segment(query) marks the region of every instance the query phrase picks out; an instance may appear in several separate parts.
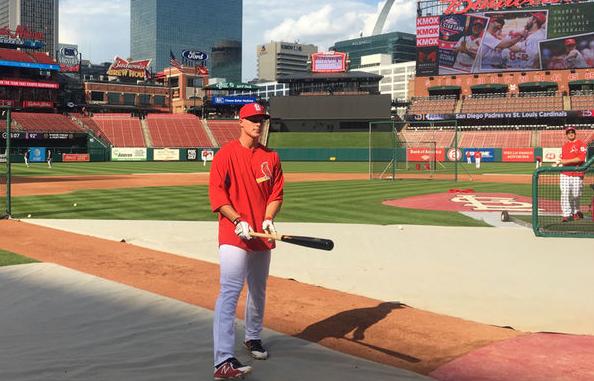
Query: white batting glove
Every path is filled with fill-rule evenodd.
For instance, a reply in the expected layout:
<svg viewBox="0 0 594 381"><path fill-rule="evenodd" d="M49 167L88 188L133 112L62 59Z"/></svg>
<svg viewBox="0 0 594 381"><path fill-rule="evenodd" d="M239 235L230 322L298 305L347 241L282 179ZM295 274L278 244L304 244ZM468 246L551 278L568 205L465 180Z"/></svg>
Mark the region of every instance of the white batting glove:
<svg viewBox="0 0 594 381"><path fill-rule="evenodd" d="M251 227L248 222L239 220L237 223L235 229L235 234L244 240L249 240L252 238L250 234L251 230L252 232L253 230Z"/></svg>
<svg viewBox="0 0 594 381"><path fill-rule="evenodd" d="M262 228L264 232L268 232L268 233L272 234L276 233L276 229L275 227L272 219L265 219L262 224Z"/></svg>

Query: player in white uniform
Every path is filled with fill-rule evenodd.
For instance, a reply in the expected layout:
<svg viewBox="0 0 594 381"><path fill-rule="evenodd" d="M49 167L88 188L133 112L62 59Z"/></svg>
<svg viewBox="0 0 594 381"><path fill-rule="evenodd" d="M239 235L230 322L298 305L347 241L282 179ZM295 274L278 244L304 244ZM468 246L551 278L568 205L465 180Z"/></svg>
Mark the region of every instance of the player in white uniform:
<svg viewBox="0 0 594 381"><path fill-rule="evenodd" d="M539 42L547 38L546 31L546 15L542 12L534 12L525 27L526 38L510 48L508 52L508 59L506 66L509 68L525 69L540 68L539 47Z"/></svg>
<svg viewBox="0 0 594 381"><path fill-rule="evenodd" d="M493 15L489 21L488 27L481 43L478 55L478 67L483 71L488 71L499 70L504 68L503 58L501 53L503 49L510 48L520 41L525 37L525 33L520 33L513 37L502 40L498 39L497 36L505 24L505 19L500 15Z"/></svg>
<svg viewBox="0 0 594 381"><path fill-rule="evenodd" d="M469 72L471 72L479 49L481 38L485 27L483 20L479 19L475 19L471 28L471 34L462 37L456 44L454 48L457 52L456 59L453 68Z"/></svg>
<svg viewBox="0 0 594 381"><path fill-rule="evenodd" d="M582 50L582 54L585 60L588 67L594 67L594 40L589 41L589 47Z"/></svg>
<svg viewBox="0 0 594 381"><path fill-rule="evenodd" d="M570 69L577 68L584 68L588 67L585 59L578 49L576 47L576 42L574 38L569 38L564 41L564 45L566 50L567 56L566 54L565 60L566 68Z"/></svg>

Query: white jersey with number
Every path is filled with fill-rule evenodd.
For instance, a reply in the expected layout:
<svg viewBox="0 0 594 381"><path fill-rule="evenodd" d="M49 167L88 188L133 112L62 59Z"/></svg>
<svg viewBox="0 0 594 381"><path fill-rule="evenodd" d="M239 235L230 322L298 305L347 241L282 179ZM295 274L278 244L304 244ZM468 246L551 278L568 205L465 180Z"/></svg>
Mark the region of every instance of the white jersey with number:
<svg viewBox="0 0 594 381"><path fill-rule="evenodd" d="M512 68L524 69L525 68L540 68L539 53L539 42L546 39L546 32L542 27L535 32L527 36L525 40L514 45L520 49L518 52L508 51L508 58L506 66Z"/></svg>
<svg viewBox="0 0 594 381"><path fill-rule="evenodd" d="M482 40L478 55L480 60L480 69L483 70L497 69L501 68L503 63L502 58L501 51L496 47L502 42L490 33L486 32Z"/></svg>
<svg viewBox="0 0 594 381"><path fill-rule="evenodd" d="M453 66L454 68L470 72L474 63L475 59L470 55L466 53L459 52L456 57L455 62ZM459 49L464 42L467 49L471 51L477 52L480 47L480 37L476 38L470 34L469 36L465 36L458 41L455 46L455 49Z"/></svg>

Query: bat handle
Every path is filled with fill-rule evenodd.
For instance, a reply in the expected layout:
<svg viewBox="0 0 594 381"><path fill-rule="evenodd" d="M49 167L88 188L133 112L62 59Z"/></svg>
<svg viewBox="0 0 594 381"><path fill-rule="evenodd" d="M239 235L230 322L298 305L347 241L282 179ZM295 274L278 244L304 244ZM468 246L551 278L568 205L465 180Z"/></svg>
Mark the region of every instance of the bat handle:
<svg viewBox="0 0 594 381"><path fill-rule="evenodd" d="M281 240L282 236L281 234L275 233L274 234L266 233L250 232L250 236L254 237L270 239L275 240Z"/></svg>

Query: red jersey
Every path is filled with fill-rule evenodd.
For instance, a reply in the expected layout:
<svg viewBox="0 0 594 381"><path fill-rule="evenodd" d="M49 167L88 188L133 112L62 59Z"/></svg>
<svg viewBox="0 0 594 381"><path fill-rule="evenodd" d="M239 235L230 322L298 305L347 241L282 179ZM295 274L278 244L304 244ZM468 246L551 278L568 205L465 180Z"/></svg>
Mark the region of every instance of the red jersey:
<svg viewBox="0 0 594 381"><path fill-rule="evenodd" d="M474 156L474 158L479 158L479 160L482 156L481 152L479 151L475 151Z"/></svg>
<svg viewBox="0 0 594 381"><path fill-rule="evenodd" d="M571 166L579 166L585 163L587 150L586 144L582 141L577 139L575 140L566 142L562 147L561 159L566 160L575 158L579 158L580 162L576 164L572 164ZM584 177L584 172L561 172L568 176L573 176Z"/></svg>
<svg viewBox="0 0 594 381"><path fill-rule="evenodd" d="M212 212L217 212L222 205L231 205L256 232L263 232L261 228L267 205L273 201L283 200L283 193L284 179L279 157L277 153L261 145L253 149L242 146L239 140L234 140L221 148L214 157L210 173L209 184L209 194ZM235 227L233 223L221 214L219 214L219 245L227 244L251 251L260 251L274 248L275 244L265 239L255 238L248 240L243 240L234 233Z"/></svg>

